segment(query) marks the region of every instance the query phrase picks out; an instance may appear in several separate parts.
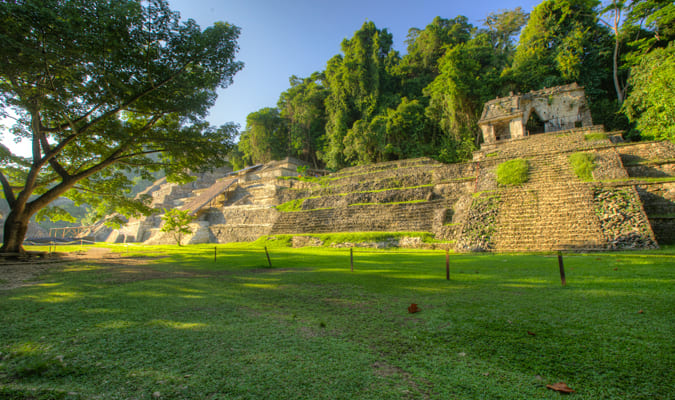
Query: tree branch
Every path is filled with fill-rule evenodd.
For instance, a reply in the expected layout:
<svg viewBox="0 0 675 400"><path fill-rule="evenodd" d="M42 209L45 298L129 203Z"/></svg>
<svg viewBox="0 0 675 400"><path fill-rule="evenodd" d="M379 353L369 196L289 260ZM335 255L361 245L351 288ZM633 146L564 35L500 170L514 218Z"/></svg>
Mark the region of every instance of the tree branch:
<svg viewBox="0 0 675 400"><path fill-rule="evenodd" d="M97 164L75 175L71 175L68 179L64 179L62 182L48 190L36 199L27 204L29 211L31 214L47 205L52 201L73 187L80 180L87 178L108 167L116 162L116 158L128 148L129 144L122 145L104 160Z"/></svg>
<svg viewBox="0 0 675 400"><path fill-rule="evenodd" d="M12 188L10 184L1 170L0 172L0 182L2 185L4 194L7 201L11 210L15 207L16 199Z"/></svg>
<svg viewBox="0 0 675 400"><path fill-rule="evenodd" d="M123 103L99 116L85 125L79 130L79 134L82 134L92 126L100 121L128 108L132 104L156 90L159 89L172 81L184 73L189 63L182 66L176 73L161 81L157 84L153 84L148 88L141 92L133 96ZM55 128L53 128L49 131L60 131L70 126L67 122ZM76 119L75 123L82 121L96 109L102 105L98 105L86 115ZM57 151L58 147L54 149Z"/></svg>

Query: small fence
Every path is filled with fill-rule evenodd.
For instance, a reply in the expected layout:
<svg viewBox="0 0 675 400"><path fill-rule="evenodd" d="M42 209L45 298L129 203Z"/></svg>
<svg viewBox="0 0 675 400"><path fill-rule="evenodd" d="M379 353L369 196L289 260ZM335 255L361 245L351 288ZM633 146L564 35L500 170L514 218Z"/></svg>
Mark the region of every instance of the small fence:
<svg viewBox="0 0 675 400"><path fill-rule="evenodd" d="M237 249L237 253L245 252L262 254L264 252L268 267L273 268L272 259L266 245L263 249L257 250ZM558 265L562 287L566 285L566 279L564 265L563 255L561 251L557 251L557 257ZM445 257L445 279L450 281L450 255L449 250L446 249L444 255ZM396 254L413 254L417 255L424 254L429 254L440 255L444 253L437 251L404 251L396 251ZM354 247L349 247L350 264L349 266L352 273L353 272L355 263L355 255ZM362 254L383 254L383 251L362 250L362 248L356 252L357 255ZM213 251L213 258L214 262L217 262L218 256L218 250L217 246L214 246Z"/></svg>
<svg viewBox="0 0 675 400"><path fill-rule="evenodd" d="M67 237L76 237L82 233L92 228L92 226L81 226L77 227L72 227L54 228L50 228L49 233L50 238L57 238L60 236L63 240Z"/></svg>
<svg viewBox="0 0 675 400"><path fill-rule="evenodd" d="M71 241L39 240L40 241L28 240L24 241L24 245L44 246L49 244L49 254L56 250L56 246L69 245L78 245L83 246L86 244L94 244L95 242L83 239L79 239ZM269 268L273 268L272 258L266 246L259 250L239 249L235 250L239 253L243 253L241 252L264 254ZM566 286L566 280L564 266L563 255L561 251L557 251L557 258L561 282L562 286ZM422 250L397 250L395 254L416 254L414 255L426 254L443 255L440 251ZM444 254L445 262L445 279L450 281L450 251L446 249ZM355 264L354 247L350 247L349 250L349 268L353 273ZM356 254L384 254L380 251L366 250L360 247ZM218 246L213 246L213 260L217 263L218 255ZM129 252L129 245L127 244L126 251Z"/></svg>

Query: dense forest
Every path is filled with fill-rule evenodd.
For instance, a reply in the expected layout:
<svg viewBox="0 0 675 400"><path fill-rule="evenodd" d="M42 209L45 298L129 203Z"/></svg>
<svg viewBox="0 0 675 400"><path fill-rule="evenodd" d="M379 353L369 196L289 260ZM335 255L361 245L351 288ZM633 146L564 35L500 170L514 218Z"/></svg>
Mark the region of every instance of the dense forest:
<svg viewBox="0 0 675 400"><path fill-rule="evenodd" d="M325 69L304 78L291 76L289 89L280 94L277 107L261 109L249 114L238 144L230 158L235 168L292 156L318 167L333 169L382 161L428 156L444 162L466 161L480 144L478 121L484 102L499 96L576 82L585 88L594 121L609 130L625 129L628 139L675 139L675 6L671 0L616 0L602 3L596 0L545 0L527 14L520 8L496 11L488 15L481 26L473 26L464 15L449 19L437 17L423 29L411 28L406 39L407 50L404 56L393 50L393 36L370 21L341 43L341 52L327 61Z"/></svg>

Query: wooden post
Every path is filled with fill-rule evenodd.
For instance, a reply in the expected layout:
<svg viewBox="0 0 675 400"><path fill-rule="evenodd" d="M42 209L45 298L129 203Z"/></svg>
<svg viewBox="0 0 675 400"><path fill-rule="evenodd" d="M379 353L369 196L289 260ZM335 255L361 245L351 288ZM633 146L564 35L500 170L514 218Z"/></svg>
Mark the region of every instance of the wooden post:
<svg viewBox="0 0 675 400"><path fill-rule="evenodd" d="M566 279L565 274L563 261L563 257L561 251L558 251L557 255L558 257L558 261L560 273L561 281L562 285L565 286L566 284Z"/></svg>
<svg viewBox="0 0 675 400"><path fill-rule="evenodd" d="M350 248L350 259L351 271L352 273L354 269L353 254L353 248L354 247Z"/></svg>
<svg viewBox="0 0 675 400"><path fill-rule="evenodd" d="M272 265L268 251L266 246L264 247L268 262L270 268L272 268Z"/></svg>
<svg viewBox="0 0 675 400"><path fill-rule="evenodd" d="M446 280L449 280L450 276L449 269L449 249L446 249Z"/></svg>
<svg viewBox="0 0 675 400"><path fill-rule="evenodd" d="M218 247L214 246L214 262L218 261L217 260L217 248Z"/></svg>

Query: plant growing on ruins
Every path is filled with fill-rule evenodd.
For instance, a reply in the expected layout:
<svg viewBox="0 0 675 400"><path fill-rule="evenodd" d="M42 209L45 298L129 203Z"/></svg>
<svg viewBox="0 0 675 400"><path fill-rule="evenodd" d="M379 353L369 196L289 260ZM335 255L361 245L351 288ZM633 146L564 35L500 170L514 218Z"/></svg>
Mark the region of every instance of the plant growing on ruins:
<svg viewBox="0 0 675 400"><path fill-rule="evenodd" d="M497 180L498 184L505 186L518 186L528 181L529 175L529 165L526 159L517 158L517 159L510 160L503 163L499 164L496 170Z"/></svg>
<svg viewBox="0 0 675 400"><path fill-rule="evenodd" d="M592 181L593 177L592 173L596 166L594 162L595 156L592 154L584 152L579 152L569 155L569 161L575 173L581 180L586 181Z"/></svg>
<svg viewBox="0 0 675 400"><path fill-rule="evenodd" d="M183 235L188 235L192 233L189 224L196 218L190 214L188 210L173 209L169 210L164 209L165 213L162 217L164 224L161 229L162 232L169 233L173 236L178 246L181 246L181 240Z"/></svg>
<svg viewBox="0 0 675 400"><path fill-rule="evenodd" d="M594 133L586 134L583 138L587 141L597 141L609 139L606 133L600 132L596 132Z"/></svg>
<svg viewBox="0 0 675 400"><path fill-rule="evenodd" d="M305 199L295 199L297 200L292 200L278 205L277 204L276 209L281 212L292 212L301 211L302 209L302 205Z"/></svg>

